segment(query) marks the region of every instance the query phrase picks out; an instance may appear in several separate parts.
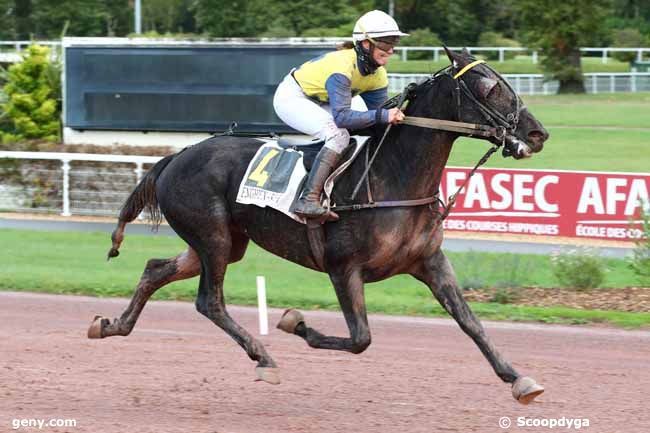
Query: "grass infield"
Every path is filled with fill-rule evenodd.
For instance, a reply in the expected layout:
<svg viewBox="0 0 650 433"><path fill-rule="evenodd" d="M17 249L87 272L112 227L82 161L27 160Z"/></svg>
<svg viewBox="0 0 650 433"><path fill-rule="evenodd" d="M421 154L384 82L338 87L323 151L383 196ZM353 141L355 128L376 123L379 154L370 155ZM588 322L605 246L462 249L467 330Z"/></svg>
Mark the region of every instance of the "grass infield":
<svg viewBox="0 0 650 433"><path fill-rule="evenodd" d="M5 290L30 291L87 295L104 297L115 296L130 298L148 259L170 257L182 251L186 247L179 238L164 236L127 235L118 258L106 262L106 253L110 245L110 236L104 233L62 232L46 232L0 229L0 262L2 266L0 287ZM328 278L325 274L306 269L274 256L251 244L244 260L228 267L225 284L225 297L229 304L256 305L255 276L260 275L266 276L268 303L272 307L339 310L338 303ZM501 285L514 287L533 285L553 287L558 285L551 273L549 258L544 256L469 252L471 253L448 253L462 285L477 283L489 286ZM602 322L633 328L650 325L650 313L631 313L608 311L591 311L560 307L546 308L490 303L470 303L480 318L495 320L538 321L552 323L583 323ZM447 316L425 286L409 276L397 276L382 282L365 285L368 311L375 313L438 316ZM154 299L193 300L198 286L198 277L165 286L154 295ZM607 287L622 287L636 284L634 276L623 260L607 260Z"/></svg>

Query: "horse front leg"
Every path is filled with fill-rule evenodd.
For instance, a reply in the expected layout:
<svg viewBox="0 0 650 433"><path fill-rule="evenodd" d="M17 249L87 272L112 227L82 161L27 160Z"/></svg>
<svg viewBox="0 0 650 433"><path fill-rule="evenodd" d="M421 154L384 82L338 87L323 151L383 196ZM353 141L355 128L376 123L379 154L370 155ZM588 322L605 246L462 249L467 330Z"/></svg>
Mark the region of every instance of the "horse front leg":
<svg viewBox="0 0 650 433"><path fill-rule="evenodd" d="M299 311L290 309L285 312L277 326L280 329L288 333L295 334L303 338L313 348L347 351L357 354L362 352L371 344L371 339L365 304L363 281L358 271L351 272L340 272L330 273L330 278L333 284L343 313L350 333L350 337L327 336L306 325L303 315Z"/></svg>
<svg viewBox="0 0 650 433"><path fill-rule="evenodd" d="M458 285L455 274L451 265L442 251L438 250L433 256L423 260L412 275L427 284L435 297L449 314L454 318L461 328L477 345L492 366L495 372L504 382L512 384L512 394L520 403L527 404L544 391L543 387L539 385L531 378L522 376L505 360L487 336L483 327L466 302Z"/></svg>
<svg viewBox="0 0 650 433"><path fill-rule="evenodd" d="M116 335L125 336L130 334L146 303L149 299L158 289L171 282L190 278L200 274L200 263L197 255L193 249L188 248L188 250L171 259L152 259L148 261L135 292L129 305L119 318L111 320L101 316L96 316L88 330L88 338L103 338Z"/></svg>

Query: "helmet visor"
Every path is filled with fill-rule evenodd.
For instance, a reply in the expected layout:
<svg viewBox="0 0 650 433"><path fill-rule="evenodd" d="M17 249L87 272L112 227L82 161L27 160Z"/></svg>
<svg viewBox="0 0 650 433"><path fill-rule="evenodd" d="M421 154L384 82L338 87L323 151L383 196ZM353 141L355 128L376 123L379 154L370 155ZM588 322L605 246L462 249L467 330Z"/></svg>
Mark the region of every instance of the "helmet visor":
<svg viewBox="0 0 650 433"><path fill-rule="evenodd" d="M373 43L376 47L382 51L386 52L390 52L398 44L399 40L399 36L387 36L383 37L373 38L368 37L368 40Z"/></svg>

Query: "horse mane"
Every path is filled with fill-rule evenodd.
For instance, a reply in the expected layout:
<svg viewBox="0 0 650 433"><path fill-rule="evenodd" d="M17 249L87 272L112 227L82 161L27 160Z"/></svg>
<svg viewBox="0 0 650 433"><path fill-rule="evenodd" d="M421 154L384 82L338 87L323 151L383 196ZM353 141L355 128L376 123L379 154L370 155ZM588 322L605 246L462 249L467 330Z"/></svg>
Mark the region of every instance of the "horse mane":
<svg viewBox="0 0 650 433"><path fill-rule="evenodd" d="M445 119L453 119L456 112L455 101L452 97L454 88L452 80L446 79L443 75L438 73L415 86L410 93L408 105L405 109L405 115L412 116ZM416 161L413 156L414 146L421 145L420 141L431 140L431 137L440 132L422 128L405 128L401 125L392 128L385 140L377 158L382 160L382 165L387 166L388 170L396 173L405 172L412 172L421 161ZM371 155L374 154L387 126L376 127L368 143ZM384 107L389 108L397 106L399 94L387 101Z"/></svg>

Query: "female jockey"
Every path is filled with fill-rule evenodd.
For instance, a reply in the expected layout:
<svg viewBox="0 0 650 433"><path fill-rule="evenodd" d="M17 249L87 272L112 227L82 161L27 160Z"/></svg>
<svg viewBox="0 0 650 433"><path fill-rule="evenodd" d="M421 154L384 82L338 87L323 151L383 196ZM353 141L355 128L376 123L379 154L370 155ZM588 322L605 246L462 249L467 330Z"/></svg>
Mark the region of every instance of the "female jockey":
<svg viewBox="0 0 650 433"><path fill-rule="evenodd" d="M389 110L379 108L388 97L387 90L388 84L387 73L384 67L400 37L408 35L400 31L394 19L382 11L373 10L358 18L353 31L353 47L329 53L305 63L287 75L277 88L273 101L275 111L279 118L295 130L323 139L325 143L316 158L300 197L292 209L296 214L305 218L321 218L329 211L321 206L320 198L325 181L337 166L349 143L350 135L348 130L358 130L377 124L399 123L405 117L397 107ZM357 111L351 108L351 98L360 94L367 107L368 111ZM331 211L326 219L335 221L339 217Z"/></svg>

